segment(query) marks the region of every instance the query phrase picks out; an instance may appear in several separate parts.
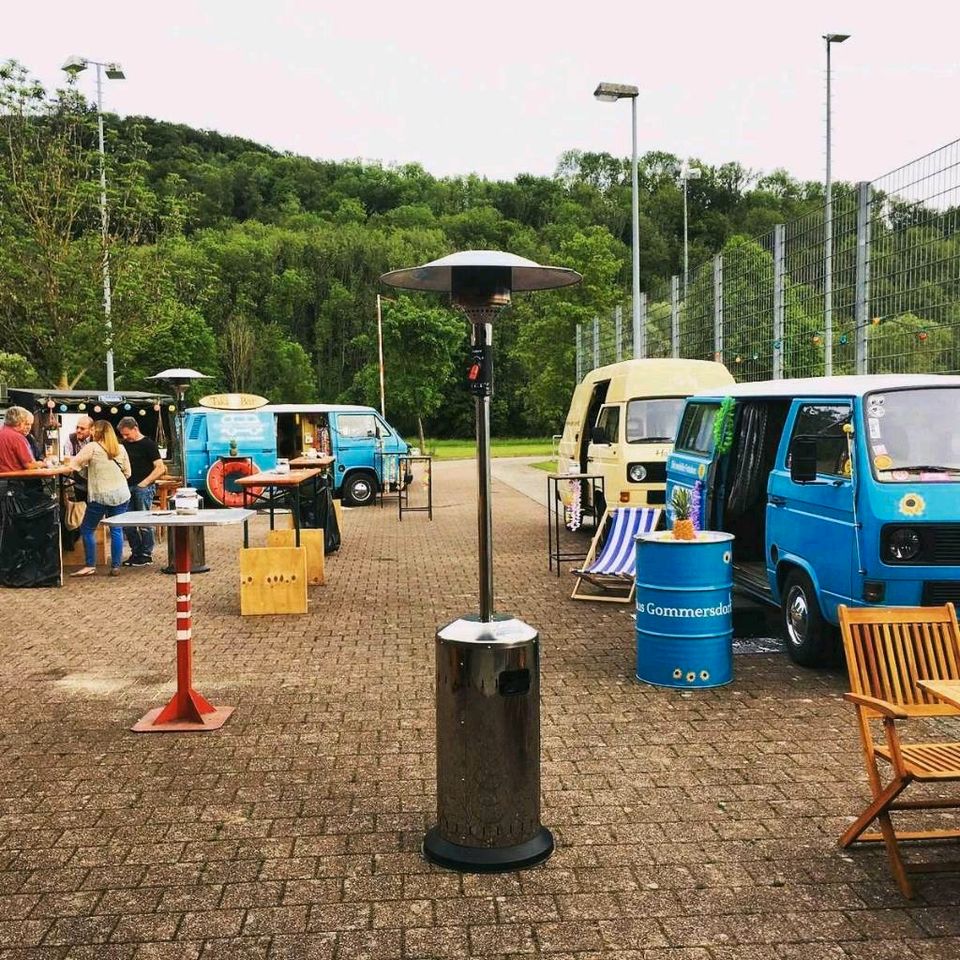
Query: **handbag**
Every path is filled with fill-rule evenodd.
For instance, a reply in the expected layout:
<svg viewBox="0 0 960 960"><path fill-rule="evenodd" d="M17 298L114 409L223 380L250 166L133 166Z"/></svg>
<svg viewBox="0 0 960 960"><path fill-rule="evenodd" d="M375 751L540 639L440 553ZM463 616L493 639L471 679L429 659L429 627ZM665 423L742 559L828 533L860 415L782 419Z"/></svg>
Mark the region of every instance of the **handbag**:
<svg viewBox="0 0 960 960"><path fill-rule="evenodd" d="M79 529L85 516L87 504L83 501L77 501L67 500L65 503L65 510L64 523L67 529L72 531Z"/></svg>

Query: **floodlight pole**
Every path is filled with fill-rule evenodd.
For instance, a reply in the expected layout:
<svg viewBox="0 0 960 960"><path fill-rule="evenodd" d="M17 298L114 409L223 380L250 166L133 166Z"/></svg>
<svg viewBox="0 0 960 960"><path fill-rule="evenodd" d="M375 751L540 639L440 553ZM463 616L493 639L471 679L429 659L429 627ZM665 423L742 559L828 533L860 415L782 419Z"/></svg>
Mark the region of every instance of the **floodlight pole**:
<svg viewBox="0 0 960 960"><path fill-rule="evenodd" d="M107 389L112 392L115 387L115 383L112 326L112 301L109 248L109 228L106 186L102 81L102 65L98 62L96 66L96 78L100 191L100 206L102 249L103 302L107 341L106 367Z"/></svg>
<svg viewBox="0 0 960 960"><path fill-rule="evenodd" d="M85 57L72 56L63 64L62 69L74 77L92 64L96 69L96 90L100 192L99 200L101 225L102 256L103 307L106 332L106 375L108 391L113 392L115 387L112 321L112 300L109 247L109 224L106 185L104 125L103 114L103 70L106 69L108 79L126 79L119 63L95 61Z"/></svg>
<svg viewBox="0 0 960 960"><path fill-rule="evenodd" d="M832 131L831 56L831 45L849 40L849 35L831 33L823 36L826 48L826 153L825 178L824 244L824 375L830 377L833 373L833 332L832 283L833 230L832 179L831 163Z"/></svg>

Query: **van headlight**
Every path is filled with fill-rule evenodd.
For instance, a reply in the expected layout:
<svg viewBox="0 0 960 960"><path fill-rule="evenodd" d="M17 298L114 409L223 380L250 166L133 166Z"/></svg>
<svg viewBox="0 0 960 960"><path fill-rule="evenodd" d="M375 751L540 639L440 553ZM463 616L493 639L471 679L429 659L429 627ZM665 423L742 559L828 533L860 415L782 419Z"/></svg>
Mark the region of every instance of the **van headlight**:
<svg viewBox="0 0 960 960"><path fill-rule="evenodd" d="M920 554L922 547L922 542L919 534L915 529L907 527L898 527L887 531L884 554L886 560L896 562L907 562L913 560Z"/></svg>
<svg viewBox="0 0 960 960"><path fill-rule="evenodd" d="M647 476L647 469L643 464L637 463L628 465L627 473L628 479L631 482L638 483L643 482Z"/></svg>

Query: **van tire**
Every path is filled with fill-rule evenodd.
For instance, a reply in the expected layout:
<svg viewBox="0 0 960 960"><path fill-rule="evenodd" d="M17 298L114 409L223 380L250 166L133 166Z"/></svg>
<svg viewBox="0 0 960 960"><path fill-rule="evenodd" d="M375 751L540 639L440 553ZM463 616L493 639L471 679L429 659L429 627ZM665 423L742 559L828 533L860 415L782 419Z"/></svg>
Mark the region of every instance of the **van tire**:
<svg viewBox="0 0 960 960"><path fill-rule="evenodd" d="M377 483L374 475L367 472L355 472L348 475L342 486L342 501L345 506L365 506L373 503L377 492Z"/></svg>
<svg viewBox="0 0 960 960"><path fill-rule="evenodd" d="M806 667L820 667L830 662L835 646L835 632L829 622L822 615L813 585L806 573L799 569L793 569L785 578L781 595L781 610L787 653L791 660L798 665Z"/></svg>

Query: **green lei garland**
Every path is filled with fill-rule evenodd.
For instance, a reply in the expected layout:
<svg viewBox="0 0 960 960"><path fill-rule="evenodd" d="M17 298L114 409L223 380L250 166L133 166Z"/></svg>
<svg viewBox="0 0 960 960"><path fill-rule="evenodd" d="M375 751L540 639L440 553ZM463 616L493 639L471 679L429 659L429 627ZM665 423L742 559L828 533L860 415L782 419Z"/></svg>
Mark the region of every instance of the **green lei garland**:
<svg viewBox="0 0 960 960"><path fill-rule="evenodd" d="M735 402L732 397L727 396L722 401L718 412L714 420L713 429L713 435L715 443L715 452L720 455L724 455L731 449L734 438L734 424Z"/></svg>

